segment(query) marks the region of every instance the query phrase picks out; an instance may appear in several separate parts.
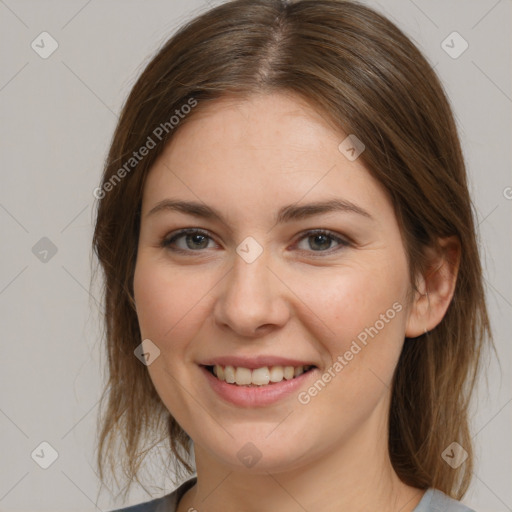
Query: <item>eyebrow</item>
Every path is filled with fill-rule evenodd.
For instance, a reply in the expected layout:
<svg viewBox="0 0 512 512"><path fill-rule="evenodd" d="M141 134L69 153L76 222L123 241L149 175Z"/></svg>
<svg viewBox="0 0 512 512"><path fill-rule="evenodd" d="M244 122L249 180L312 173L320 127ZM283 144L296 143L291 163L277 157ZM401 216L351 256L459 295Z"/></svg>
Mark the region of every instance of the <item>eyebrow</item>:
<svg viewBox="0 0 512 512"><path fill-rule="evenodd" d="M302 205L293 204L284 207L279 210L276 219L276 224L280 224L303 219L322 214L335 212L354 213L373 220L373 217L365 210L353 203L349 201L341 199L333 199L331 200L315 202ZM156 204L146 215L146 217L165 211L177 211L186 214L206 219L215 220L225 224L224 219L219 211L200 202L165 199Z"/></svg>

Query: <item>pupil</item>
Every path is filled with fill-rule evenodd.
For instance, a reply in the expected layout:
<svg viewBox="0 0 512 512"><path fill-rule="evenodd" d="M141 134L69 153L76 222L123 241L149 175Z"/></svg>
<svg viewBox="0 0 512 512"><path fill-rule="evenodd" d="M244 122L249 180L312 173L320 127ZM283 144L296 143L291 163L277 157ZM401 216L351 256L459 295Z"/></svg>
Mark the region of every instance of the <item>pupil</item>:
<svg viewBox="0 0 512 512"><path fill-rule="evenodd" d="M192 240L192 245L195 246L190 248L197 248L198 249L198 245L194 245L198 241L200 245L201 241L205 242L206 238L204 235L198 234L194 234L192 235L188 235L188 240ZM199 248L202 248L204 247L204 242L202 246L200 246Z"/></svg>
<svg viewBox="0 0 512 512"><path fill-rule="evenodd" d="M320 245L320 248L327 249L329 248L330 243L330 239L327 235L321 234L319 235L315 235L312 237L315 241L314 245ZM319 244L316 244L316 239L317 240L321 239L319 240L321 240Z"/></svg>

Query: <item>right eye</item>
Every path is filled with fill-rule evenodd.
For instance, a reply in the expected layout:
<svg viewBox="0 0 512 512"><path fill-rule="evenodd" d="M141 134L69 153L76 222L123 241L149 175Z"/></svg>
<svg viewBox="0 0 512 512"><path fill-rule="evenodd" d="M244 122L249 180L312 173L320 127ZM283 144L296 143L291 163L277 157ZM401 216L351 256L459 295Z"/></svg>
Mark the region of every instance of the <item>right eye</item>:
<svg viewBox="0 0 512 512"><path fill-rule="evenodd" d="M206 231L189 227L188 229L183 229L166 236L161 242L161 246L175 252L185 253L196 252L213 247L208 247L208 242L213 240Z"/></svg>

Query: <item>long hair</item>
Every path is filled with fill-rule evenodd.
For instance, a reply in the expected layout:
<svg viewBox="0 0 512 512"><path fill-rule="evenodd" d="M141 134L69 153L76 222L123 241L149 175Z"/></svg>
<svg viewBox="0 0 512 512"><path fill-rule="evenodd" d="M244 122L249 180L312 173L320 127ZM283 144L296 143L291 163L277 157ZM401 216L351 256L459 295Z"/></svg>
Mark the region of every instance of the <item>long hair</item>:
<svg viewBox="0 0 512 512"><path fill-rule="evenodd" d="M234 0L213 8L182 26L160 49L141 74L124 104L106 162L101 186L97 190L97 217L92 245L103 270L108 381L102 396L97 460L102 481L108 461L114 475L121 468L130 487L148 450L139 448L153 434L155 442L164 438L177 465L189 472L189 438L162 404L144 366L133 354L141 339L133 298L133 279L137 254L141 201L145 178L162 149L180 127L211 102L230 94L243 98L259 92L291 91L308 101L335 129L354 134L366 144L360 159L390 195L406 249L412 287L419 272L425 269L424 250L439 238L454 235L460 240L461 260L453 298L441 323L429 333L405 342L394 376L389 417L389 454L395 471L404 483L422 489L434 487L459 500L469 486L474 462L468 415L468 405L481 362L482 349L492 341L484 294L472 203L468 191L464 161L451 108L437 75L413 43L390 21L373 10L356 2L337 0ZM468 452L468 458L457 470L450 467L440 455L455 440ZM149 137L153 145L143 158L132 160L134 152L149 144Z"/></svg>

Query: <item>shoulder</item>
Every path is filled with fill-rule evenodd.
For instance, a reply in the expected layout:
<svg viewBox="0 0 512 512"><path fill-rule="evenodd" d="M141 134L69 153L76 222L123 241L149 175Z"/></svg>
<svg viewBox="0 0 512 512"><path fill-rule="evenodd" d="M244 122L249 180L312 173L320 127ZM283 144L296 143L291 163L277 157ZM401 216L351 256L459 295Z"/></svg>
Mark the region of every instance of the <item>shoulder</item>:
<svg viewBox="0 0 512 512"><path fill-rule="evenodd" d="M183 483L174 491L162 497L150 501L127 507L110 511L113 512L175 512L181 498L189 488L191 488L197 481L196 477L193 477Z"/></svg>
<svg viewBox="0 0 512 512"><path fill-rule="evenodd" d="M146 502L112 511L110 512L156 512L162 508L163 504L168 498L172 496L173 493L165 496L161 498L156 499ZM170 509L173 511L174 512L174 509Z"/></svg>
<svg viewBox="0 0 512 512"><path fill-rule="evenodd" d="M438 489L429 488L425 493L422 499L413 512L475 512L474 510L469 508L460 502L450 497Z"/></svg>

